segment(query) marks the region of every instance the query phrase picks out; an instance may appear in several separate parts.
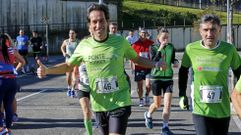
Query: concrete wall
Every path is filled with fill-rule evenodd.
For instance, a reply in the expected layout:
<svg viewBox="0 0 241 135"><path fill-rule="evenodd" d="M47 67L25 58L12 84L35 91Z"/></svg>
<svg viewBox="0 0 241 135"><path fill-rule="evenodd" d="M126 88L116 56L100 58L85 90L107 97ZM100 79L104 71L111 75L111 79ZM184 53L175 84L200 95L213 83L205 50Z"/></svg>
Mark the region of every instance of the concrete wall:
<svg viewBox="0 0 241 135"><path fill-rule="evenodd" d="M198 40L201 38L198 30L197 30L192 27L171 27L173 28L168 28L170 40L175 46L176 49L180 51L183 51L186 45L191 42ZM238 26L240 25L235 25L234 27L233 25L234 41L234 45L235 45L237 49L241 50L241 27ZM220 40L226 41L226 37L227 31L226 26L222 26L222 31L220 36ZM157 35L157 30L155 29L147 29L149 33L151 33L153 40L155 40ZM122 35L126 37L128 34L128 30L124 30L122 34ZM135 31L135 34L138 35L138 31Z"/></svg>
<svg viewBox="0 0 241 135"><path fill-rule="evenodd" d="M86 11L89 6L92 2L71 1L53 0L0 0L0 26L19 25L24 25L41 24L42 22L42 17L47 16L49 17L49 22L50 24L55 23L77 23L81 22L86 23ZM117 6L109 3L108 6L111 12L110 11L110 16L111 20L117 20Z"/></svg>
<svg viewBox="0 0 241 135"><path fill-rule="evenodd" d="M19 29L24 29L26 33L30 38L32 30L36 30L40 32L40 34L45 40L45 36L46 26L43 20L44 16L49 18L48 22L49 30L49 53L60 53L60 47L64 39L68 37L68 30L71 28L75 29L78 33L78 37L81 38L87 34L87 25L86 14L87 9L94 1L90 1L86 2L73 0L72 1L62 0L0 0L0 32L6 32L10 34L14 40L18 34ZM108 3L108 7L110 10L110 19L116 22L117 18L117 6L114 4ZM98 2L97 0L94 2Z"/></svg>

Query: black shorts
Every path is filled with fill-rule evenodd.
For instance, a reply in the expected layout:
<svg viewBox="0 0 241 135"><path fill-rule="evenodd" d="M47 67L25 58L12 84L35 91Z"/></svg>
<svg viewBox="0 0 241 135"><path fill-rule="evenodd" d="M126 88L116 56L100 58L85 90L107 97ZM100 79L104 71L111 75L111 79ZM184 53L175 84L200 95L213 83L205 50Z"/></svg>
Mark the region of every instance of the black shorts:
<svg viewBox="0 0 241 135"><path fill-rule="evenodd" d="M156 80L151 80L151 88L154 96L159 96L165 93L173 93L173 80L168 81ZM162 91L163 89L163 93Z"/></svg>
<svg viewBox="0 0 241 135"><path fill-rule="evenodd" d="M150 78L150 76L151 70L135 70L134 75L134 80L137 81L145 80L146 78Z"/></svg>
<svg viewBox="0 0 241 135"><path fill-rule="evenodd" d="M199 115L193 114L193 121L195 125L196 133L198 135L228 135L229 124L230 122L230 117L224 118L215 118L207 117Z"/></svg>
<svg viewBox="0 0 241 135"><path fill-rule="evenodd" d="M90 98L90 93L85 91L79 90L75 90L75 97L79 99L84 98L85 97Z"/></svg>
<svg viewBox="0 0 241 135"><path fill-rule="evenodd" d="M110 133L115 133L124 135L126 132L127 125L128 123L128 119L131 114L131 106L127 106L125 107L118 108L116 109L111 111L103 112L95 112L96 118L96 120L100 129L102 133L102 135L108 135Z"/></svg>
<svg viewBox="0 0 241 135"><path fill-rule="evenodd" d="M40 52L33 52L33 55L34 59L39 59L40 55Z"/></svg>
<svg viewBox="0 0 241 135"><path fill-rule="evenodd" d="M28 55L28 50L18 50L18 51L21 56L25 56Z"/></svg>
<svg viewBox="0 0 241 135"><path fill-rule="evenodd" d="M124 73L126 76L126 80L128 81L128 85L129 85L131 91L131 81L129 76L124 69Z"/></svg>

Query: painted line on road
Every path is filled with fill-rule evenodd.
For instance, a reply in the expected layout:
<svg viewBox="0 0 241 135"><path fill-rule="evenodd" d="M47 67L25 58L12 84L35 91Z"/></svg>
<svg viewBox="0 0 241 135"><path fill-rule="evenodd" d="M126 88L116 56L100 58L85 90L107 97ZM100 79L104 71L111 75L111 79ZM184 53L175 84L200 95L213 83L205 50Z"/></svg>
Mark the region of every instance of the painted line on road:
<svg viewBox="0 0 241 135"><path fill-rule="evenodd" d="M17 99L17 101L20 101L35 95L39 94L48 90L49 89L44 89L39 92L34 93L23 97Z"/></svg>

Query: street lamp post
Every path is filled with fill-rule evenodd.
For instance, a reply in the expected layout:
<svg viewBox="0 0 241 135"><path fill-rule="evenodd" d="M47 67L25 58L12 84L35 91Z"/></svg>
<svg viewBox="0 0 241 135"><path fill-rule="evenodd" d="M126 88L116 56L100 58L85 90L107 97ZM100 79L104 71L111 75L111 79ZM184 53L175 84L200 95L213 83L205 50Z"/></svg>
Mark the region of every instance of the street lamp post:
<svg viewBox="0 0 241 135"><path fill-rule="evenodd" d="M103 4L103 0L99 0L99 4Z"/></svg>
<svg viewBox="0 0 241 135"><path fill-rule="evenodd" d="M49 17L45 16L44 15L41 19L42 23L46 24L45 25L45 30L46 34L45 32L46 36L46 42L45 47L46 45L46 49L47 59L49 56L49 41L48 34L49 36L48 31L49 28L48 27Z"/></svg>
<svg viewBox="0 0 241 135"><path fill-rule="evenodd" d="M232 28L233 12L233 0L227 0L227 42L231 44L233 43L233 39ZM230 84L231 89L233 89L235 85L236 81L235 77L233 73L231 73L231 77Z"/></svg>
<svg viewBox="0 0 241 135"><path fill-rule="evenodd" d="M233 43L232 30L232 18L233 10L232 5L233 7L232 2L232 0L227 0L227 42L229 43Z"/></svg>

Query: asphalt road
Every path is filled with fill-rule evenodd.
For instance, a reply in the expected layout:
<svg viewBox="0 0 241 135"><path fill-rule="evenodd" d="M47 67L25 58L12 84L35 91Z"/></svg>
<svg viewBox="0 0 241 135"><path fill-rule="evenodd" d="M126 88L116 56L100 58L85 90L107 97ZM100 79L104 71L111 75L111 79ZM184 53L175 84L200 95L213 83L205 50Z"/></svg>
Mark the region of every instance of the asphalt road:
<svg viewBox="0 0 241 135"><path fill-rule="evenodd" d="M18 109L19 121L14 124L13 129L13 133L17 135L83 135L85 130L84 128L82 112L78 103L78 99L74 99L66 96L66 90L65 75L51 75L43 79L39 79L33 74L25 74L18 77L19 82L22 87L22 91L17 93ZM133 76L129 67L130 66L126 66L127 73L129 74L132 79L132 90L131 94L133 103L132 104L132 113L129 119L126 135L159 135L161 131L162 121L161 115L162 107L156 111L153 115L154 125L154 129L148 129L145 127L143 114L148 108L147 106L141 107L138 106L139 102L136 91L136 84L133 80ZM169 125L170 129L177 135L194 135L195 131L194 126L192 120L192 116L190 111L184 111L179 108L178 103L177 74L177 69L175 69L174 82L174 91L172 103L171 114ZM235 115L233 115L230 123L229 134L232 135L241 135L241 120ZM63 62L65 60L60 56L54 56L50 58L49 66L55 63ZM98 128L94 129L96 135L99 135ZM180 60L182 54L181 53L177 55Z"/></svg>

